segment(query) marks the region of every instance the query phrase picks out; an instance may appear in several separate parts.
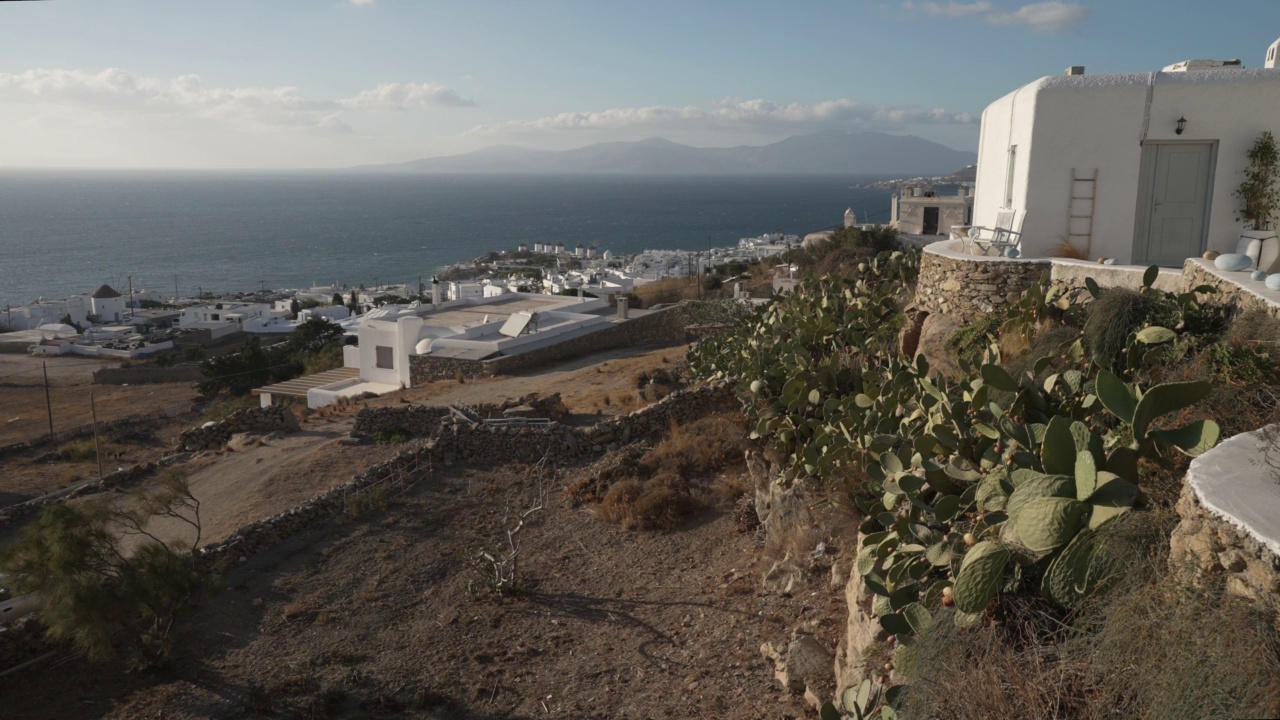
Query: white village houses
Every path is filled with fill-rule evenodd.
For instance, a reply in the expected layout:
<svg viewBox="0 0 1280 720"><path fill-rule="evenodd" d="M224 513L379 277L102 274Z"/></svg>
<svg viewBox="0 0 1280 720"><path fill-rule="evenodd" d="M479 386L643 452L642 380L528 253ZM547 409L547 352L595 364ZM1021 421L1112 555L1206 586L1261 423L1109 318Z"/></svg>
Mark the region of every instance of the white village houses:
<svg viewBox="0 0 1280 720"><path fill-rule="evenodd" d="M1176 266L1209 250L1234 253L1244 224L1236 218L1241 203L1232 195L1242 180L1249 149L1264 130L1280 136L1280 44L1270 47L1264 69L1244 69L1238 61L1186 61L1153 73L1086 75L1083 68L1072 68L1065 76L1041 78L994 102L983 112L973 225L993 228L1013 210L1013 229L1021 231L1023 257L1060 256L1065 242L1090 259L1109 257L1121 264Z"/></svg>

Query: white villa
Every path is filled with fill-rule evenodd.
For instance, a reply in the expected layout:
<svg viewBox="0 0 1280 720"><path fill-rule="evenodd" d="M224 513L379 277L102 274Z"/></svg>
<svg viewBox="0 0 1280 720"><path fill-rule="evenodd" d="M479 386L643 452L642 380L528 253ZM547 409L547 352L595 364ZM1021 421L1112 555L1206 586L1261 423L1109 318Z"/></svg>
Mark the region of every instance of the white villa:
<svg viewBox="0 0 1280 720"><path fill-rule="evenodd" d="M1242 180L1249 149L1264 130L1280 136L1279 41L1268 52L1264 69L1244 69L1238 61L1184 61L1155 72L1088 75L1078 66L1063 76L1041 78L990 104L982 118L973 225L991 228L1013 211L1013 229L1021 231L1023 257L1059 256L1065 242L1090 259L1108 257L1120 264L1177 266L1207 250L1234 253L1243 224L1237 220L1238 200L1232 195Z"/></svg>
<svg viewBox="0 0 1280 720"><path fill-rule="evenodd" d="M274 395L306 396L308 407L320 407L367 392L381 394L412 386L410 357L426 355L457 360L480 360L529 352L609 327L614 319L607 300L506 292L499 296L478 298L470 297L433 304L390 305L370 311L359 319L358 346L344 347L344 370L332 371L284 383L255 390L263 407L271 404Z"/></svg>
<svg viewBox="0 0 1280 720"><path fill-rule="evenodd" d="M264 303L249 303L229 301L220 301L209 304L192 306L183 309L179 321L179 329L199 329L208 330L214 338L246 329L246 323L255 327L254 320L263 321L269 320L273 314L271 305Z"/></svg>

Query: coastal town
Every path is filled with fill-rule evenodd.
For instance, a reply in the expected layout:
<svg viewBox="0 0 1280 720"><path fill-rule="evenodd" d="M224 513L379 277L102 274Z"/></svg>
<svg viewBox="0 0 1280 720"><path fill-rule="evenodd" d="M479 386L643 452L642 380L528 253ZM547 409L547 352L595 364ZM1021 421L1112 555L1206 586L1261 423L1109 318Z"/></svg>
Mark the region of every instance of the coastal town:
<svg viewBox="0 0 1280 720"><path fill-rule="evenodd" d="M521 241L519 230L467 261L406 266L369 282L374 239L326 259L351 277L294 283L246 278L235 290L185 289L132 270L94 279L69 297L23 298L0 313L0 716L17 718L424 718L428 720L726 718L746 720L1067 720L1280 717L1280 117L1280 39L1249 69L1238 59L1166 61L1129 72L1089 73L1083 65L1006 83L969 113L722 101L714 114L691 108L567 115L526 124L472 127L471 134L677 117L700 128L736 122L747 109L796 117L911 118L976 132L977 164L948 148L936 166L904 162L903 178L847 186L816 223L704 247L617 253L602 239L625 223L581 223L600 243ZM614 160L647 169L778 161L726 135L720 145L684 156L681 144L653 138L581 152L500 147L443 167L549 168ZM305 103L292 87L278 92L290 118L314 111L305 128L344 137L363 113L468 110L480 104L442 85L388 85L338 101ZM1045 37L1082 26L1091 11L1078 3L905 3L896 10L997 35L1017 25ZM429 192L398 180L352 199L341 212L374 215L395 187L419 204ZM262 245L305 268L311 246ZM165 94L190 99L202 81L188 76ZM871 188L884 206L863 207L851 192ZM393 12L401 8L361 1L341 10ZM295 180L309 198L329 178Z"/></svg>

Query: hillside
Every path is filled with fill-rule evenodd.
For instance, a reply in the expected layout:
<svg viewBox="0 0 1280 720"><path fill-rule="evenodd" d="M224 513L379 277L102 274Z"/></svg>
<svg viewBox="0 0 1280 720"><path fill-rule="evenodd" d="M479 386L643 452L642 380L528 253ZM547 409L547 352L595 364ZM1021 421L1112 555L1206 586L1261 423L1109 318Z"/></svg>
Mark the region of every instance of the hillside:
<svg viewBox="0 0 1280 720"><path fill-rule="evenodd" d="M827 131L809 135L795 136L768 145L719 148L699 148L656 138L632 142L600 143L565 151L537 150L512 146L494 146L459 155L427 158L403 163L355 168L361 171L409 173L470 173L651 174L697 175L734 174L941 174L976 161L976 153L956 150L916 136L900 136L874 132Z"/></svg>

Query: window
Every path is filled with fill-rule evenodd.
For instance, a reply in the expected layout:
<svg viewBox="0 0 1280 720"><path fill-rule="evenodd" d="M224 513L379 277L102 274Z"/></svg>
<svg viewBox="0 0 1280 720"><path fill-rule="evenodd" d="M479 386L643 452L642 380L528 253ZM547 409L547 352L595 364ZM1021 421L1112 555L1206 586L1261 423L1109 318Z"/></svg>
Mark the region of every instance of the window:
<svg viewBox="0 0 1280 720"><path fill-rule="evenodd" d="M394 359L393 348L388 346L375 346L376 358L375 367L382 369L394 369Z"/></svg>
<svg viewBox="0 0 1280 720"><path fill-rule="evenodd" d="M1008 156L1008 161L1006 178L1004 208L1009 209L1013 207L1013 187L1017 156L1017 146L1015 145L1009 147Z"/></svg>
<svg viewBox="0 0 1280 720"><path fill-rule="evenodd" d="M220 317L219 314L214 313L216 314L212 314L211 319L214 321L219 321Z"/></svg>

